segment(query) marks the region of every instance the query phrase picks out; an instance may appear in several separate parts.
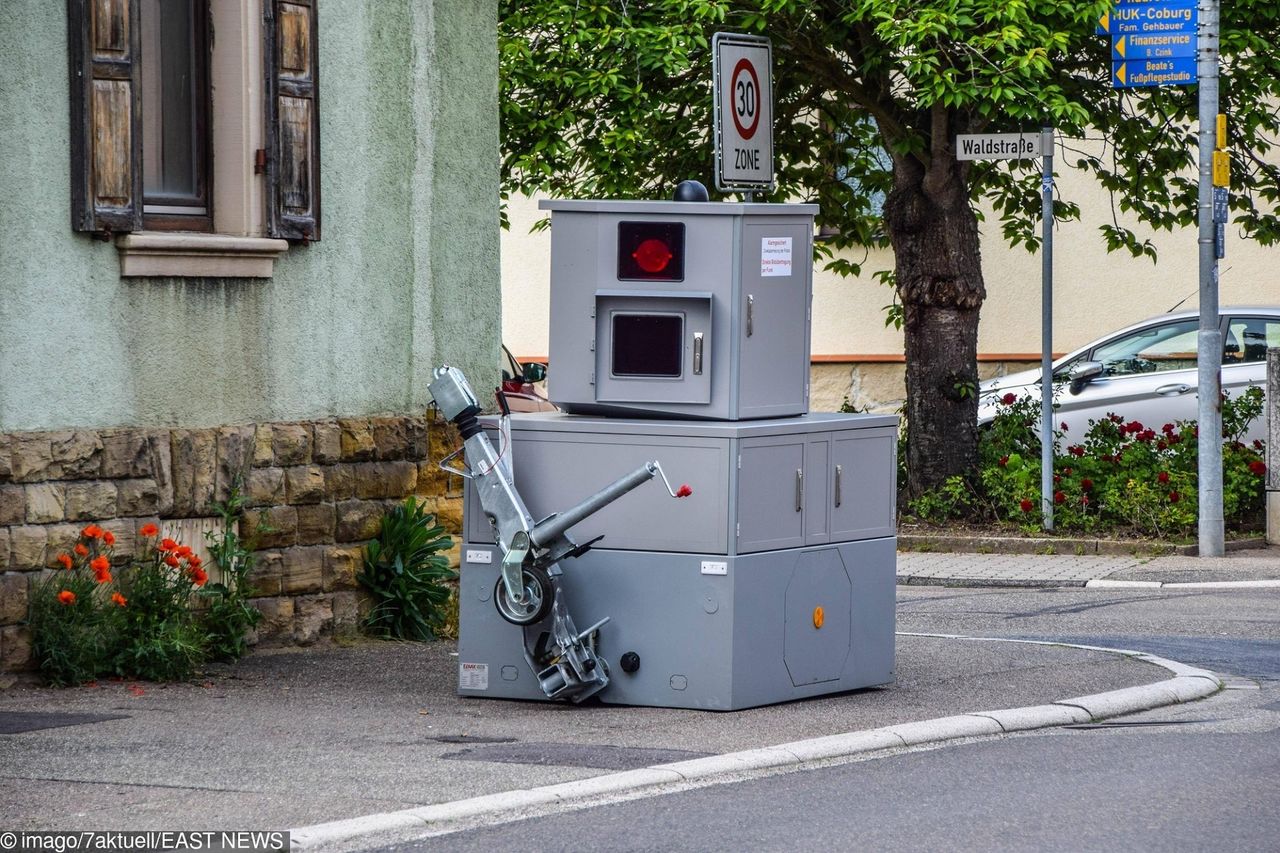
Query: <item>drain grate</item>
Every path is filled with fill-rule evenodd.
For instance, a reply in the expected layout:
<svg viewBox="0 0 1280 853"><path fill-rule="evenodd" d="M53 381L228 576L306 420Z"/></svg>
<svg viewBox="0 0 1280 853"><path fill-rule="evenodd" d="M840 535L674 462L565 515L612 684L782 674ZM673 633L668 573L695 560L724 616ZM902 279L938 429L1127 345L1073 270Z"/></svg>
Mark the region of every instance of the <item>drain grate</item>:
<svg viewBox="0 0 1280 853"><path fill-rule="evenodd" d="M0 734L14 734L121 719L128 719L130 715L120 714L106 714L47 712L22 712L0 711Z"/></svg>
<svg viewBox="0 0 1280 853"><path fill-rule="evenodd" d="M553 766L583 767L613 770L630 770L652 765L705 757L708 753L680 750L555 743L513 743L476 747L442 755L444 759Z"/></svg>

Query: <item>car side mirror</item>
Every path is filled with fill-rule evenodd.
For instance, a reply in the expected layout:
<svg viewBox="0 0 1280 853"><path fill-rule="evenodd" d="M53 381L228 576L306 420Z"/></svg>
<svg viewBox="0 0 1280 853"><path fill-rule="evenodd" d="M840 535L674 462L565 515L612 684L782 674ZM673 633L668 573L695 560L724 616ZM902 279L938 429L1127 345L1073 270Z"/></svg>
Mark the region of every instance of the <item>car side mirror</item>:
<svg viewBox="0 0 1280 853"><path fill-rule="evenodd" d="M547 373L547 365L539 363L529 363L523 365L522 375L525 382L532 383L537 383L545 380Z"/></svg>
<svg viewBox="0 0 1280 853"><path fill-rule="evenodd" d="M1068 377L1070 381L1070 391L1073 395L1078 394L1095 378L1102 375L1105 369L1103 363L1095 361L1082 361L1072 366L1068 373Z"/></svg>

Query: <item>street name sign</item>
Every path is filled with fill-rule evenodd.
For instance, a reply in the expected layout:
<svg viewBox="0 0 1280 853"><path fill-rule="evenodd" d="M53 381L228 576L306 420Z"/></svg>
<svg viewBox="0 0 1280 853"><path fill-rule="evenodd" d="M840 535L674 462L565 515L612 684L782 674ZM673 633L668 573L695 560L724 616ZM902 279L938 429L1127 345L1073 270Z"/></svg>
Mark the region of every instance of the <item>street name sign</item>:
<svg viewBox="0 0 1280 853"><path fill-rule="evenodd" d="M716 165L716 185L719 190L771 190L775 187L774 176L772 125L771 43L768 38L730 33L715 33L712 40L713 70L714 133Z"/></svg>
<svg viewBox="0 0 1280 853"><path fill-rule="evenodd" d="M955 145L957 160L1027 159L1038 158L1042 155L1041 146L1041 132L1032 133L1012 133L957 135Z"/></svg>
<svg viewBox="0 0 1280 853"><path fill-rule="evenodd" d="M1191 32L1145 35L1121 35L1112 37L1113 61L1160 59L1196 56L1196 34Z"/></svg>
<svg viewBox="0 0 1280 853"><path fill-rule="evenodd" d="M1132 60L1124 62L1113 62L1112 88L1125 88L1151 86L1192 84L1197 82L1197 60L1193 57L1180 57L1179 58L1152 60Z"/></svg>

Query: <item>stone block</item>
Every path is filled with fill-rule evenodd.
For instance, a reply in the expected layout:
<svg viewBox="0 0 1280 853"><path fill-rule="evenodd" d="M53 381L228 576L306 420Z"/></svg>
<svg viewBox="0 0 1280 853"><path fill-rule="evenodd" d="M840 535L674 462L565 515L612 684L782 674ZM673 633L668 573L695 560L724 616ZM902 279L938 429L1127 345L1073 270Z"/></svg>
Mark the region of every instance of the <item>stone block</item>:
<svg viewBox="0 0 1280 853"><path fill-rule="evenodd" d="M187 517L202 514L213 500L217 459L216 431L212 429L194 430L172 430L172 443L173 507L169 514L176 517Z"/></svg>
<svg viewBox="0 0 1280 853"><path fill-rule="evenodd" d="M360 619L360 595L355 592L336 592L331 597L333 617L333 629L335 637L347 637L354 636L358 631Z"/></svg>
<svg viewBox="0 0 1280 853"><path fill-rule="evenodd" d="M290 506L277 506L264 509L246 511L240 523L240 536L246 540L253 536L258 547L267 548L285 547L295 544L297 536L297 509Z"/></svg>
<svg viewBox="0 0 1280 853"><path fill-rule="evenodd" d="M356 491L355 465L343 463L328 466L323 469L325 480L325 499L332 501L345 500L355 497Z"/></svg>
<svg viewBox="0 0 1280 853"><path fill-rule="evenodd" d="M274 464L272 428L271 424L258 424L255 428L253 459L252 464L256 467L270 466Z"/></svg>
<svg viewBox="0 0 1280 853"><path fill-rule="evenodd" d="M113 562L118 565L122 565L130 561L138 552L138 540L134 519L126 518L121 518L102 522L100 526L106 531L110 531L115 538ZM54 539L54 535L51 529L50 534L50 544Z"/></svg>
<svg viewBox="0 0 1280 853"><path fill-rule="evenodd" d="M81 532L84 525L76 523L53 524L45 527L46 539L46 546L45 557L41 565L46 566L57 566L56 560L59 554L70 553L81 537Z"/></svg>
<svg viewBox="0 0 1280 853"><path fill-rule="evenodd" d="M291 637L295 612L294 599L286 597L260 598L253 600L249 603L264 615L255 629L259 639L271 640Z"/></svg>
<svg viewBox="0 0 1280 853"><path fill-rule="evenodd" d="M0 434L0 483L9 480L12 476L11 459L9 445L9 436L6 434Z"/></svg>
<svg viewBox="0 0 1280 853"><path fill-rule="evenodd" d="M359 587L356 577L363 567L364 547L340 546L326 548L325 557L323 587L325 591L344 590L353 590Z"/></svg>
<svg viewBox="0 0 1280 853"><path fill-rule="evenodd" d="M105 478L138 478L152 476L152 456L147 431L135 429L104 430L100 435L102 445L100 475Z"/></svg>
<svg viewBox="0 0 1280 853"><path fill-rule="evenodd" d="M343 461L366 461L373 460L376 455L376 446L368 419L339 419L341 456Z"/></svg>
<svg viewBox="0 0 1280 853"><path fill-rule="evenodd" d="M11 553L10 567L22 571L37 570L45 565L48 540L46 529L41 526L28 526L9 527Z"/></svg>
<svg viewBox="0 0 1280 853"><path fill-rule="evenodd" d="M455 538L461 537L463 529L463 502L461 498L439 498L433 503L432 510L436 516L437 523L444 528Z"/></svg>
<svg viewBox="0 0 1280 853"><path fill-rule="evenodd" d="M297 546L284 550L282 565L282 593L293 594L313 592L320 592L323 586L324 546Z"/></svg>
<svg viewBox="0 0 1280 853"><path fill-rule="evenodd" d="M381 525L381 520L388 507L380 502L354 500L338 503L336 509L337 515L334 541L341 542L353 542L367 540L377 535Z"/></svg>
<svg viewBox="0 0 1280 853"><path fill-rule="evenodd" d="M278 551L263 551L254 553L254 562L245 580L250 590L249 594L255 597L280 595L282 587L283 563L283 554Z"/></svg>
<svg viewBox="0 0 1280 853"><path fill-rule="evenodd" d="M155 480L150 478L121 480L117 482L117 503L116 514L125 517L156 514L159 510L160 498L159 490Z"/></svg>
<svg viewBox="0 0 1280 853"><path fill-rule="evenodd" d="M45 482L25 485L25 520L32 524L40 524L61 521L65 518L66 484L58 482Z"/></svg>
<svg viewBox="0 0 1280 853"><path fill-rule="evenodd" d="M408 461L368 463L355 465L356 497L365 499L380 498L402 498L412 494L417 484L418 468L416 463Z"/></svg>
<svg viewBox="0 0 1280 853"><path fill-rule="evenodd" d="M70 482L66 487L66 519L74 521L103 520L117 516L117 485L111 481Z"/></svg>
<svg viewBox="0 0 1280 853"><path fill-rule="evenodd" d="M286 503L285 477L284 469L271 467L251 468L246 478L245 492L248 506L254 507Z"/></svg>
<svg viewBox="0 0 1280 853"><path fill-rule="evenodd" d="M52 447L49 433L19 433L10 435L10 458L12 479L17 482L33 482L62 478L62 466L54 463L52 456Z"/></svg>
<svg viewBox="0 0 1280 853"><path fill-rule="evenodd" d="M103 444L96 431L86 430L76 430L54 433L51 437L51 453L53 462L62 466L62 476L66 478L94 478L99 476Z"/></svg>
<svg viewBox="0 0 1280 853"><path fill-rule="evenodd" d="M225 501L229 498L232 487L238 487L243 494L246 489L246 479L252 465L255 439L255 428L251 425L222 427L217 430L216 444L215 499L219 501Z"/></svg>
<svg viewBox="0 0 1280 853"><path fill-rule="evenodd" d="M307 465L284 468L285 475L287 503L292 504L309 504L318 503L324 499L326 491L324 470L317 466Z"/></svg>
<svg viewBox="0 0 1280 853"><path fill-rule="evenodd" d="M307 463L311 461L311 447L312 439L310 425L303 423L277 423L272 425L272 445L275 464L280 467Z"/></svg>
<svg viewBox="0 0 1280 853"><path fill-rule="evenodd" d="M426 415L412 416L405 419L405 426L408 443L407 454L406 458L416 461L423 461L429 457L429 421Z"/></svg>
<svg viewBox="0 0 1280 853"><path fill-rule="evenodd" d="M0 485L0 525L9 525L20 524L25 521L26 507L26 495L24 487L19 485Z"/></svg>
<svg viewBox="0 0 1280 853"><path fill-rule="evenodd" d="M336 515L334 504L310 504L297 507L297 541L298 545L327 544L334 542Z"/></svg>
<svg viewBox="0 0 1280 853"><path fill-rule="evenodd" d="M341 428L336 421L319 421L312 424L313 439L312 450L312 461L319 464L332 464L340 461L342 448L341 441Z"/></svg>
<svg viewBox="0 0 1280 853"><path fill-rule="evenodd" d="M8 567L10 559L10 546L11 548L9 529L6 527L0 527L0 572Z"/></svg>
<svg viewBox="0 0 1280 853"><path fill-rule="evenodd" d="M409 438L406 428L405 419L400 417L370 418L370 431L372 435L375 447L376 458L380 460L403 460L407 454L409 445Z"/></svg>
<svg viewBox="0 0 1280 853"><path fill-rule="evenodd" d="M25 573L17 573L12 572L0 574L0 625L11 625L25 620L28 612L29 575Z"/></svg>
<svg viewBox="0 0 1280 853"><path fill-rule="evenodd" d="M296 644L304 646L312 644L324 634L330 632L333 626L333 609L331 599L327 596L309 596L296 599L293 639Z"/></svg>
<svg viewBox="0 0 1280 853"><path fill-rule="evenodd" d="M156 485L158 500L157 513L163 515L172 513L174 502L173 453L171 436L168 430L152 430L147 433L148 455L148 466Z"/></svg>
<svg viewBox="0 0 1280 853"><path fill-rule="evenodd" d="M29 629L21 624L0 628L0 671L11 672L25 670L31 668L33 663L31 652L31 637Z"/></svg>

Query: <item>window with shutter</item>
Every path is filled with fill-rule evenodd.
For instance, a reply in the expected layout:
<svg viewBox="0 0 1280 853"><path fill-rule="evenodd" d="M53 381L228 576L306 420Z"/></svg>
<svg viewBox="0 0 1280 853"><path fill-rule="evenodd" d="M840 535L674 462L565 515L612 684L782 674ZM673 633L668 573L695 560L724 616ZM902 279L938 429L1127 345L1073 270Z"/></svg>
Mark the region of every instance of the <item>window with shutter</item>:
<svg viewBox="0 0 1280 853"><path fill-rule="evenodd" d="M233 3L210 0L68 0L71 83L71 212L74 230L116 235L123 276L270 277L275 258L289 248L286 240L309 242L320 237L316 0L245 0Z"/></svg>

